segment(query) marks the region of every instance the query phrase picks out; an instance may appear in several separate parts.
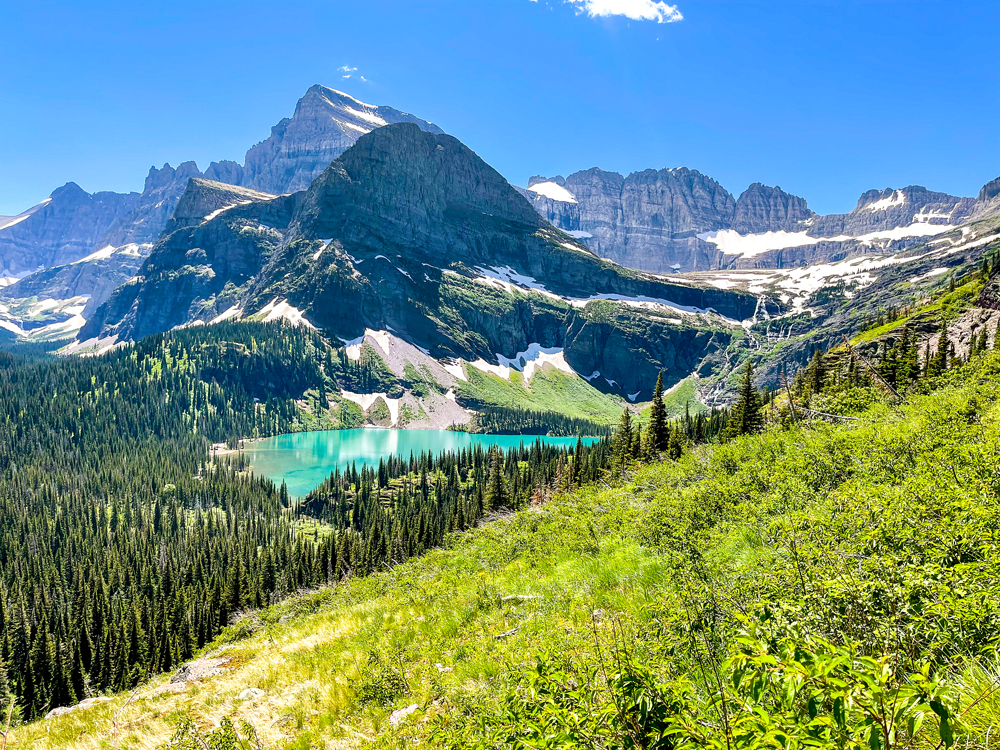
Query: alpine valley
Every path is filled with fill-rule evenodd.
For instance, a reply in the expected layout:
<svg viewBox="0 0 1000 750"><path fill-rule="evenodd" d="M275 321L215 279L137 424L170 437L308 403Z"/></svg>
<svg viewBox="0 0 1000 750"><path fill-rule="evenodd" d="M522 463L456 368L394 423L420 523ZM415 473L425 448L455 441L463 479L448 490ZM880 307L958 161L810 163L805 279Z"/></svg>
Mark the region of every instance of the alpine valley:
<svg viewBox="0 0 1000 750"><path fill-rule="evenodd" d="M247 153L245 163L213 162L203 174L193 163L150 170L142 195L87 194L71 183L0 228L0 256L6 276L0 325L27 341L73 339L63 351L89 354L172 329L229 320L284 320L319 330L358 362L364 348L389 371L375 400L360 393L354 400L380 412L386 401L422 417L407 424L438 427L469 423L478 407L513 404L611 423L621 405L647 401L657 371L697 410L727 401L733 389L732 375L750 350L765 358L761 384L776 385L779 370L804 365L814 348L860 329L886 309L907 306L973 262L991 241L998 197L987 185L977 199L955 197L918 187L868 191L849 215L817 216L802 199L757 183L735 198L713 179L687 167L622 175L593 168L564 178L533 178L526 189L512 187L468 148L424 120L317 85L307 91L292 114ZM414 396L411 371L432 373L438 387ZM529 386L540 373L552 392Z"/></svg>
<svg viewBox="0 0 1000 750"><path fill-rule="evenodd" d="M87 192L70 182L0 228L0 747L211 750L350 748L748 750L989 748L1000 720L1000 462L1000 177L966 198L914 186L867 190L850 213L818 216L801 197L755 182L737 197L709 176L685 167L620 174L594 168L514 186L463 142L418 117L316 84L243 160L150 168L142 193ZM671 5L630 5L665 22ZM292 453L297 469L261 473Z"/></svg>

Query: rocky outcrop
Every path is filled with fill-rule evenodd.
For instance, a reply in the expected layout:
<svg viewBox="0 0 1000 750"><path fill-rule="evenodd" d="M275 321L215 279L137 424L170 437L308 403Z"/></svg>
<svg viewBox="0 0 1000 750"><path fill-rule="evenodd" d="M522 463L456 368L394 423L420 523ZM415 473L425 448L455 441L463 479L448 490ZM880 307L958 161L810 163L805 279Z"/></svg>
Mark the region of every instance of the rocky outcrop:
<svg viewBox="0 0 1000 750"><path fill-rule="evenodd" d="M871 190L861 195L855 209L849 213L818 217L806 232L813 237L836 237L842 235L855 237L920 223L932 225L955 226L962 224L973 212L975 201L970 198L960 198L943 193L930 191L921 186L911 186L900 189Z"/></svg>
<svg viewBox="0 0 1000 750"><path fill-rule="evenodd" d="M0 288L0 298L7 301L31 299L41 300L64 300L82 296L88 298L82 315L88 317L122 284L135 275L152 248L152 244L141 246L130 244L117 248L109 248L106 252L68 264L50 267L30 275L6 287Z"/></svg>
<svg viewBox="0 0 1000 750"><path fill-rule="evenodd" d="M313 85L297 103L293 116L282 120L272 128L270 137L247 151L242 177L238 184L268 193L281 194L304 190L334 160L354 144L360 136L384 125L403 122L413 123L430 132L441 133L440 128L416 117L389 107L369 105L341 92L319 85Z"/></svg>
<svg viewBox="0 0 1000 750"><path fill-rule="evenodd" d="M194 179L178 205L178 215L133 282L120 288L86 325L79 338L133 339L197 321L208 322L221 315L286 314L320 328L329 335L351 340L368 330L389 330L440 358L496 361L496 352L514 354L534 343L550 348L564 345L570 324L587 300L601 296L640 302L627 317L605 319L599 324L616 332L605 336L598 353L585 354L581 343L572 346L580 359L623 370L617 382L630 393L649 390L651 361L685 367L717 344L707 324L686 340L676 315L697 317L696 309L710 309L737 320L752 316L758 300L748 294L670 282L604 261L547 223L521 194L458 140L403 123L380 128L361 138L304 191L288 196L251 197L225 210L204 211L220 204L227 187ZM643 345L645 318L656 319L665 332L657 340L676 339L673 354L662 344ZM677 310L669 315L645 311L642 307ZM625 308L620 301L600 305ZM573 337L583 343L589 333Z"/></svg>
<svg viewBox="0 0 1000 750"><path fill-rule="evenodd" d="M734 213L730 228L742 234L754 234L778 231L796 232L808 227L816 215L809 209L804 199L785 192L779 187L771 187L755 182L737 199Z"/></svg>
<svg viewBox="0 0 1000 750"><path fill-rule="evenodd" d="M606 382L622 386L626 394L631 396L633 388L643 399L650 394L646 383L655 382L659 372L665 373L664 386L670 387L691 373L707 376L716 372L712 354L726 348L732 336L728 331L694 327L682 324L665 316L639 315L628 309L618 309L611 315L604 309L575 311L570 317L565 340L566 361L579 373L595 374Z"/></svg>
<svg viewBox="0 0 1000 750"><path fill-rule="evenodd" d="M594 168L570 175L561 185L571 197L570 201L549 197L553 193L541 189L542 181L530 186L527 194L538 211L556 226L585 241L598 255L629 267L658 272L715 268L718 252L697 238L698 234L728 227L732 222L735 210L735 200L719 183L695 170L682 169L648 170L623 177L619 174Z"/></svg>
<svg viewBox="0 0 1000 750"><path fill-rule="evenodd" d="M993 275L988 281L982 290L976 304L981 308L993 310L1000 310L1000 273Z"/></svg>
<svg viewBox="0 0 1000 750"><path fill-rule="evenodd" d="M984 185L979 194L977 200L981 202L989 201L998 196L1000 196L1000 176Z"/></svg>

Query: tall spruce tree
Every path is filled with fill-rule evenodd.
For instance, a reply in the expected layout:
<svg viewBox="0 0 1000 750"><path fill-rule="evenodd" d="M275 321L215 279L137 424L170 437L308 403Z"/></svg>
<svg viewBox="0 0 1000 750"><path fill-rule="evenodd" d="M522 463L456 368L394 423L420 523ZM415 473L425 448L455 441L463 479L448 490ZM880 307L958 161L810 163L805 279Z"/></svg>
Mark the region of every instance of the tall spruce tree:
<svg viewBox="0 0 1000 750"><path fill-rule="evenodd" d="M503 470L503 458L500 449L495 447L492 451L490 473L487 485L486 499L489 508L503 508L510 506L510 499Z"/></svg>
<svg viewBox="0 0 1000 750"><path fill-rule="evenodd" d="M764 422L763 418L761 398L753 383L754 373L752 362L748 360L746 365L737 400L731 409L726 427L722 435L723 439L730 439L737 436L755 433L761 430Z"/></svg>
<svg viewBox="0 0 1000 750"><path fill-rule="evenodd" d="M627 407L623 412L614 435L613 446L613 453L615 466L620 469L624 467L631 458L632 454L633 438L633 432L631 415Z"/></svg>
<svg viewBox="0 0 1000 750"><path fill-rule="evenodd" d="M665 406L663 399L663 393L662 370L657 377L650 413L650 421L649 425L650 435L649 443L658 453L667 449L669 439Z"/></svg>

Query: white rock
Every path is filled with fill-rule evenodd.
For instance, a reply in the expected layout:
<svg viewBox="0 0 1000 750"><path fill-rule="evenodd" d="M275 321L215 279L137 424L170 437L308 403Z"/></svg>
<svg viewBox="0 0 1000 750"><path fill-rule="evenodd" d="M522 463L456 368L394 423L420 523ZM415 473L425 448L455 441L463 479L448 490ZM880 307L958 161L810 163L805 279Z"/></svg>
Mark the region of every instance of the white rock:
<svg viewBox="0 0 1000 750"><path fill-rule="evenodd" d="M236 696L236 699L241 701L254 700L261 698L266 694L262 689L256 688L248 688Z"/></svg>
<svg viewBox="0 0 1000 750"><path fill-rule="evenodd" d="M416 711L418 707L418 704L412 704L404 708L393 711L389 718L389 721L392 726L396 726L402 722L404 718Z"/></svg>

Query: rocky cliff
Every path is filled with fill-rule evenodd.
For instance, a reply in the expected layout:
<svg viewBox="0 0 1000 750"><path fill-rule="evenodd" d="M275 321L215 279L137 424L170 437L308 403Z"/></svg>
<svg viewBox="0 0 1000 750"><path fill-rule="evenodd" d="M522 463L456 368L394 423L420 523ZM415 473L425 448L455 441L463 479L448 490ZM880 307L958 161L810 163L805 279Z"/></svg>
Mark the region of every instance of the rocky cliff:
<svg viewBox="0 0 1000 750"><path fill-rule="evenodd" d="M247 153L240 181L236 184L275 194L289 193L304 190L328 165L356 142L360 136L387 124L410 122L430 132L441 133L440 128L419 118L389 107L369 105L346 94L321 85L313 85L297 103L293 116L282 120L272 128L270 137L250 149Z"/></svg>
<svg viewBox="0 0 1000 750"><path fill-rule="evenodd" d="M977 201L927 190L921 186L869 191L861 196L853 212L819 217L808 208L805 200L777 188L754 183L735 200L719 183L694 170L682 169L637 172L626 177L594 168L559 178L532 178L524 194L548 221L581 239L598 254L634 268L660 273L735 268L781 268L840 259L854 255L897 252L968 221L976 211ZM980 198L990 193L986 187Z"/></svg>
<svg viewBox="0 0 1000 750"><path fill-rule="evenodd" d="M781 231L796 232L810 225L816 214L809 209L804 199L790 194L777 187L771 187L758 183L754 183L742 193L736 202L730 228L741 234L752 234Z"/></svg>
<svg viewBox="0 0 1000 750"><path fill-rule="evenodd" d="M629 394L645 393L653 379L646 376L660 364L673 363L667 377L677 379L715 351L732 323L753 314L758 301L750 294L672 283L601 260L570 237L552 228L505 179L455 138L422 131L413 124L395 124L372 131L334 162L305 191L288 196L256 198L194 221L185 218L186 206L205 206L209 195L224 188L202 180L192 180L171 226L143 266L135 282L120 288L86 325L79 338L133 339L176 326L233 317L282 317L321 328L329 335L351 340L369 330L388 330L439 357L495 362L532 346L566 347L565 358L586 374L605 367L617 374L616 385ZM646 336L651 325L661 333Z"/></svg>

